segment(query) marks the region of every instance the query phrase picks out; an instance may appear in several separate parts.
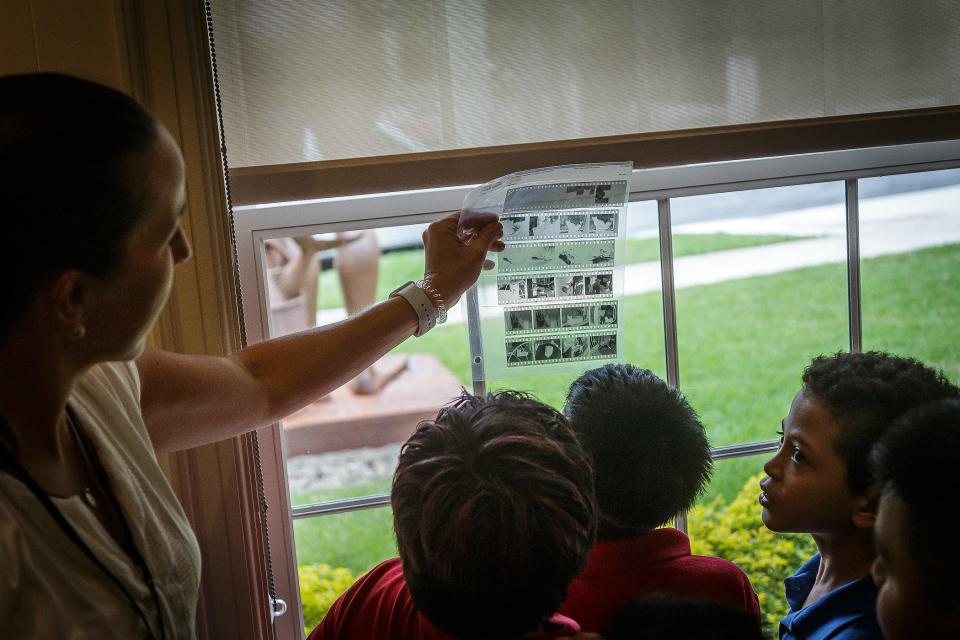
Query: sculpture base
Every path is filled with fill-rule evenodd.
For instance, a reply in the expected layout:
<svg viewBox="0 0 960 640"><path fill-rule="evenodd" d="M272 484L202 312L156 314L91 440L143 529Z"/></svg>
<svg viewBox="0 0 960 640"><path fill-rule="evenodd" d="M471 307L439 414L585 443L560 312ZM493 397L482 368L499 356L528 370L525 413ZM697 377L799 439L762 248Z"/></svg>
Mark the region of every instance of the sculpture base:
<svg viewBox="0 0 960 640"><path fill-rule="evenodd" d="M346 384L321 400L313 403L282 420L287 457L331 451L380 446L394 442L403 442L411 435L420 421L434 418L439 408L461 394L462 384L435 356L424 354L386 355L380 362L386 370L393 369L404 358L407 362L406 369L377 393L366 395L354 394Z"/></svg>

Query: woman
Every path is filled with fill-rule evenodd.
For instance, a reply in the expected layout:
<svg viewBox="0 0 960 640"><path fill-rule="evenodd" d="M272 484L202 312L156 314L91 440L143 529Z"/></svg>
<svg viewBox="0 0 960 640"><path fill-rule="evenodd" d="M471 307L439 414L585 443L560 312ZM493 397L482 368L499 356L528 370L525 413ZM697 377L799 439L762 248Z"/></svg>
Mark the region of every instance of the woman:
<svg viewBox="0 0 960 640"><path fill-rule="evenodd" d="M191 356L144 351L144 340L170 292L174 264L189 258L190 248L179 224L185 208L184 162L169 133L129 97L100 85L53 73L0 78L0 208L9 239L1 255L0 357L5 379L0 386L0 624L11 637L193 638L200 561L198 547L181 508L156 462L156 454L205 444L272 423L345 382L411 334L424 332L439 306L453 304L478 275L487 251L502 249L500 223L492 222L459 236L454 216L433 224L424 235L426 270L424 289L408 286L398 295L345 322L249 347L230 357Z"/></svg>

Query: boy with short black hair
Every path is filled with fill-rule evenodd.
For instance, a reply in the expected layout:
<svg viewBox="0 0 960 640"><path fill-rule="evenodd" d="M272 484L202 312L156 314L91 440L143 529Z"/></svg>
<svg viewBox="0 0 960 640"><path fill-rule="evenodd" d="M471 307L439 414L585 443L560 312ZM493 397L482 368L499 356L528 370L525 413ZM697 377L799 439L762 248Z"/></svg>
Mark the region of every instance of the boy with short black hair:
<svg viewBox="0 0 960 640"><path fill-rule="evenodd" d="M391 495L399 557L379 564L341 596L311 635L311 639L364 640L375 638L434 640L496 638L550 638L576 635L580 628L570 619L555 613L566 595L568 584L584 566L596 533L596 511L591 464L564 416L547 406L516 392L503 392L482 397L465 394L456 402L442 409L435 420L423 422L402 448Z"/></svg>
<svg viewBox="0 0 960 640"><path fill-rule="evenodd" d="M657 591L707 599L734 606L759 616L758 600L746 576L737 566L723 559L691 555L689 538L674 528L657 528L692 505L710 477L712 464L709 444L701 421L681 393L648 370L625 364L611 364L587 372L573 383L568 394L565 413L593 461L600 518L597 541L584 572L573 582L561 612L576 619L585 631L600 632L610 613L630 600Z"/></svg>
<svg viewBox="0 0 960 640"><path fill-rule="evenodd" d="M780 623L780 638L787 640L814 637L825 640L882 638L875 611L876 590L868 574L876 556L872 536L879 496L868 469L868 451L898 417L917 405L943 398L958 397L960 392L939 373L915 360L880 352L843 353L815 358L803 373L801 385L782 424L781 445L776 455L763 466L767 476L760 484L763 523L776 532L811 533L820 552L784 582L791 611Z"/></svg>
<svg viewBox="0 0 960 640"><path fill-rule="evenodd" d="M915 638L960 638L960 556L954 550L958 520L955 505L960 492L960 475L956 470L960 457L960 400L950 399L922 406L903 416L878 442L871 454L875 478L882 491L875 531L877 558L873 566L873 577L878 590L877 607L879 622L887 640L911 640Z"/></svg>

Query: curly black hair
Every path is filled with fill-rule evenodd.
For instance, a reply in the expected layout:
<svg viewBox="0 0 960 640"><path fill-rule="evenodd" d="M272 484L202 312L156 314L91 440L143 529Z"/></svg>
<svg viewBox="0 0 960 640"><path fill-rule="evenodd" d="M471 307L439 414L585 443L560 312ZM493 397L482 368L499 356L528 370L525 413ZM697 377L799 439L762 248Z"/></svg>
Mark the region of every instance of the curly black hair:
<svg viewBox="0 0 960 640"><path fill-rule="evenodd" d="M848 486L854 495L862 495L873 486L868 461L868 453L873 444L877 442L893 421L914 407L940 399L960 397L960 389L948 381L941 371L931 368L912 358L896 356L882 351L872 351L863 353L839 352L830 356L818 356L805 370L802 377L804 393L823 405L841 424L840 432L834 443L834 448L846 463Z"/></svg>
<svg viewBox="0 0 960 640"><path fill-rule="evenodd" d="M572 383L567 396L565 412L584 447L593 459L597 494L601 515L599 534L600 538L615 538L658 526L692 505L710 478L712 467L710 447L704 428L696 413L681 393L650 371L628 364L609 364L589 371Z"/></svg>
<svg viewBox="0 0 960 640"><path fill-rule="evenodd" d="M953 542L957 517L948 501L960 495L960 477L954 467L960 457L960 399L948 399L918 407L904 414L883 436L871 451L870 460L874 478L878 485L902 499L906 505L909 522L907 545L923 576L926 594L947 608L955 608L960 600L960 587L955 579L960 570L960 555L944 552Z"/></svg>
<svg viewBox="0 0 960 640"><path fill-rule="evenodd" d="M565 417L552 408L518 392L506 391L485 396L466 395L441 410L435 420L422 422L402 448L391 494L396 538L406 581L418 610L437 625L460 638L512 637L528 633L559 608L569 584L582 570L595 540L597 513L591 464Z"/></svg>

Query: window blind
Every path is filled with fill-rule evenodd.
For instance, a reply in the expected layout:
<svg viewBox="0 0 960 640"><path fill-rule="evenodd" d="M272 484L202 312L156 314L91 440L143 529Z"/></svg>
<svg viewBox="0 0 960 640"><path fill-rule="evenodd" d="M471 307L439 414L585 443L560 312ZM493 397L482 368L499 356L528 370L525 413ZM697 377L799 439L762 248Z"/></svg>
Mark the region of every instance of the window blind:
<svg viewBox="0 0 960 640"><path fill-rule="evenodd" d="M404 179L411 187L473 182L548 156L617 152L648 164L657 159L634 157L659 148L636 146L637 141L677 138L676 132L730 133L778 123L848 122L864 114L909 113L916 117L935 115L960 103L960 6L949 0L671 0L406 0L402 2L381 0L214 0L212 4L220 67L226 141L240 201L284 196L303 197L384 190L391 180ZM940 121L905 127L918 135L947 135ZM258 184L261 194L247 193L246 184ZM711 142L699 151L710 160ZM630 151L608 145L633 144ZM274 194L264 187L282 185Z"/></svg>

